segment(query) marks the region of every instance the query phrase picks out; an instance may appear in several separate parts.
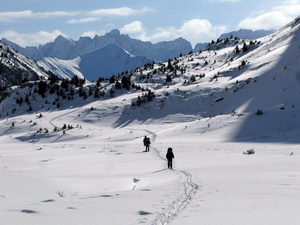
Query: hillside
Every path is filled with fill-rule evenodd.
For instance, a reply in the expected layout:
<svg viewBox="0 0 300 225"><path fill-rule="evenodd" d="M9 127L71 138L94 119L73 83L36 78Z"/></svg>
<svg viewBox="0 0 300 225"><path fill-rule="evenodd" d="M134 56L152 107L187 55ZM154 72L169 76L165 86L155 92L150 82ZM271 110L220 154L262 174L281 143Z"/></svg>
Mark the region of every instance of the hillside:
<svg viewBox="0 0 300 225"><path fill-rule="evenodd" d="M30 80L39 80L37 79L48 77L48 75L33 61L16 52L11 48L0 42L0 90L5 88L9 86L21 84L25 80L29 81Z"/></svg>
<svg viewBox="0 0 300 225"><path fill-rule="evenodd" d="M138 114L145 107L132 111L131 107L123 109L125 113L116 122L121 124L136 120L142 122L148 120L159 120L178 114L188 118L208 118L213 116L233 113L237 114L250 113L249 117L245 116L241 127L230 138L234 140L249 138L249 132L255 134L269 132L271 136L273 131L283 126L282 122L277 124L267 123L272 127L264 127L268 130L257 131L251 124L257 110L263 110L266 123L269 115L278 116L282 114L290 115L299 108L297 98L299 85L297 72L300 70L295 62L298 56L298 47L299 43L298 32L298 21L286 27L275 33L255 41L243 40L237 38L222 40L210 44L207 50L174 59L164 63L154 64L148 64L146 68L141 68L127 74L134 84L154 91L158 97L152 105L147 114ZM88 74L88 80L96 80L101 73L109 73L105 68L113 68L111 75L125 69L131 71L129 59L135 60L124 51L113 45L109 45L101 50L89 53L76 62L81 73ZM96 63L98 71L94 71L90 63L92 59L100 61ZM129 67L118 68L118 64L123 66L125 62ZM107 54L113 50L119 54ZM115 89L113 82L109 88ZM290 128L294 122L289 125L283 125ZM108 56L111 60L105 61ZM142 60L142 64L148 62Z"/></svg>

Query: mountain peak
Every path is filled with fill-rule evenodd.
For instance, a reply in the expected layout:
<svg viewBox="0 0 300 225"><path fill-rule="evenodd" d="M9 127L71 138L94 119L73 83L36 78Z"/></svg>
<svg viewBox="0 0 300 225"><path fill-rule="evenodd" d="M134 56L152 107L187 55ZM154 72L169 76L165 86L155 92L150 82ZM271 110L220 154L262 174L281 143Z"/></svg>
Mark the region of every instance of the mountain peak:
<svg viewBox="0 0 300 225"><path fill-rule="evenodd" d="M67 38L62 35L60 35L56 37L54 41L55 42L67 42L65 41L70 42L70 39Z"/></svg>
<svg viewBox="0 0 300 225"><path fill-rule="evenodd" d="M118 29L114 29L109 32L105 34L107 35L112 36L120 36L121 34L119 30Z"/></svg>
<svg viewBox="0 0 300 225"><path fill-rule="evenodd" d="M178 38L173 41L178 42L185 43L189 43L187 40L181 37Z"/></svg>

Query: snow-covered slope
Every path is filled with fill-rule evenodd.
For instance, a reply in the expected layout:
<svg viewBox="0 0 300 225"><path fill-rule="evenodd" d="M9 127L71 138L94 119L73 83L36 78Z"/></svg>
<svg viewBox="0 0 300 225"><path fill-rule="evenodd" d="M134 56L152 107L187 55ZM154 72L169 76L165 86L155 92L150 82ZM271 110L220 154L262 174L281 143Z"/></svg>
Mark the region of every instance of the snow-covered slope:
<svg viewBox="0 0 300 225"><path fill-rule="evenodd" d="M112 30L112 31L102 36L95 36L93 39L88 37L82 37L77 41L60 36L57 37L54 41L38 47L29 47L23 48L12 42L2 38L2 41L13 47L19 52L35 60L39 60L45 57L52 57L60 59L73 59L87 53L104 47L110 44L115 45L137 56L143 56L156 61L162 61L179 56L181 54L186 54L192 50L191 44L187 41L181 38L177 39L173 41L161 42L154 44L150 42L146 42L131 38L127 35L121 34L119 30Z"/></svg>
<svg viewBox="0 0 300 225"><path fill-rule="evenodd" d="M0 89L6 88L6 87L19 84L24 80L36 80L42 77L49 77L46 73L42 71L40 67L33 61L16 52L11 48L0 42Z"/></svg>
<svg viewBox="0 0 300 225"><path fill-rule="evenodd" d="M152 63L153 61L145 57L141 56L136 56L132 55L124 50L112 44L110 44L102 48L89 53L85 54L80 57L81 59L79 65L80 71L85 75L86 79L91 80L96 80L100 77L108 78L113 75L116 75L122 72L129 71L142 66L148 63Z"/></svg>
<svg viewBox="0 0 300 225"><path fill-rule="evenodd" d="M266 225L299 224L300 176L299 124L300 103L299 92L300 88L298 59L300 55L300 20L297 19L277 32L255 41L232 39L211 44L207 50L165 62L147 66L124 76L116 83L105 80L96 84L80 82L55 81L10 88L7 96L0 104L1 115L0 120L0 218L6 225L37 224L63 224L68 225L95 224L113 225L126 224L147 224L152 225L183 224L196 225L200 222L209 225ZM165 155L168 147L172 147L175 155L174 170L166 169ZM150 153L143 153L144 148L142 140L146 134L152 139ZM48 88L42 94L38 88L44 85ZM255 154L251 155L243 153L252 148ZM20 104L20 97L28 100Z"/></svg>
<svg viewBox="0 0 300 225"><path fill-rule="evenodd" d="M63 60L51 58L45 58L37 62L39 65L52 72L58 76L63 78L67 75L69 77L77 76L80 78L86 78L87 80L94 81L98 80L100 77L104 78L108 78L113 75L117 75L122 72L129 71L142 66L148 63L152 63L152 60L142 56L135 56L130 54L124 50L114 45L110 44L102 48L85 54L73 60Z"/></svg>
<svg viewBox="0 0 300 225"><path fill-rule="evenodd" d="M78 65L80 61L79 57L72 60L63 60L55 58L47 57L41 60L37 61L38 65L46 70L50 71L54 74L61 78L71 79L73 76L77 76L79 78L84 79L84 75L79 71L79 69Z"/></svg>

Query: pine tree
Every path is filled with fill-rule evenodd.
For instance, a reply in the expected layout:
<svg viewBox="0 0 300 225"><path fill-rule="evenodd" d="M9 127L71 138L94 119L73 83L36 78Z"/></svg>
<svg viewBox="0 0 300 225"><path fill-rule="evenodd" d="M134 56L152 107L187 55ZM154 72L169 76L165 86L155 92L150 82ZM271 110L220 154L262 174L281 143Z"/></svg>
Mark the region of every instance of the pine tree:
<svg viewBox="0 0 300 225"><path fill-rule="evenodd" d="M167 83L172 82L172 77L169 75L167 75L166 78L166 82L169 82Z"/></svg>
<svg viewBox="0 0 300 225"><path fill-rule="evenodd" d="M242 50L244 51L242 52L247 52L248 51L248 47L246 43L244 43L243 46Z"/></svg>
<svg viewBox="0 0 300 225"><path fill-rule="evenodd" d="M115 83L115 88L117 89L121 89L121 84L117 79Z"/></svg>
<svg viewBox="0 0 300 225"><path fill-rule="evenodd" d="M79 79L76 75L74 76L73 76L70 82L72 84L76 86L77 88L79 83Z"/></svg>
<svg viewBox="0 0 300 225"><path fill-rule="evenodd" d="M110 77L109 82L111 84L115 83L116 79L114 75Z"/></svg>
<svg viewBox="0 0 300 225"><path fill-rule="evenodd" d="M122 87L128 90L130 89L131 85L131 80L130 76L123 76L121 81L122 85Z"/></svg>
<svg viewBox="0 0 300 225"><path fill-rule="evenodd" d="M38 84L38 92L37 90L38 94L39 94L43 97L45 97L45 94L47 90L47 83L43 81L40 81Z"/></svg>
<svg viewBox="0 0 300 225"><path fill-rule="evenodd" d="M141 106L142 102L141 97L139 95L138 98L136 102L136 104L137 106Z"/></svg>
<svg viewBox="0 0 300 225"><path fill-rule="evenodd" d="M168 61L167 69L171 70L169 71L174 71L174 68L172 64L170 58Z"/></svg>
<svg viewBox="0 0 300 225"><path fill-rule="evenodd" d="M65 79L63 79L61 83L61 87L63 88L67 91L68 91L69 85L69 80Z"/></svg>
<svg viewBox="0 0 300 225"><path fill-rule="evenodd" d="M192 82L195 82L196 80L196 78L193 74L190 78L191 83Z"/></svg>

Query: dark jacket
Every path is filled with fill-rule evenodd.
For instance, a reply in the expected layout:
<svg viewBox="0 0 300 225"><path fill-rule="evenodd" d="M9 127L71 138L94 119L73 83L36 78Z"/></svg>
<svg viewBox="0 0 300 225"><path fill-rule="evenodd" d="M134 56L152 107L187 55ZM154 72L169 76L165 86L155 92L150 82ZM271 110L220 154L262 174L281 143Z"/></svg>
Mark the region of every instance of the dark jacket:
<svg viewBox="0 0 300 225"><path fill-rule="evenodd" d="M151 144L150 139L151 138L145 137L143 141L144 145L145 146L149 146Z"/></svg>
<svg viewBox="0 0 300 225"><path fill-rule="evenodd" d="M148 145L147 144L147 142L148 138L146 136L143 140L144 146Z"/></svg>
<svg viewBox="0 0 300 225"><path fill-rule="evenodd" d="M166 157L170 162L174 157L174 156L173 152L169 151L166 155Z"/></svg>

